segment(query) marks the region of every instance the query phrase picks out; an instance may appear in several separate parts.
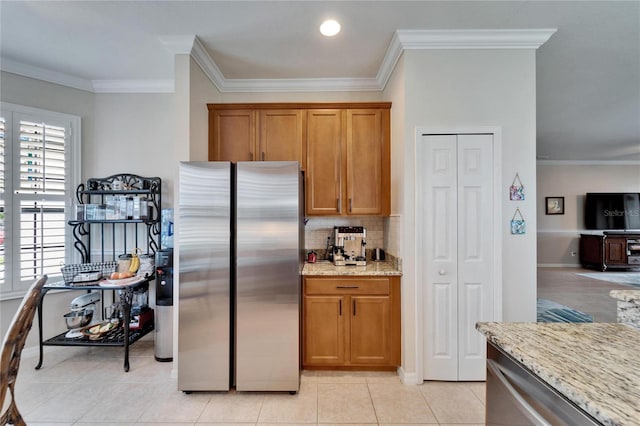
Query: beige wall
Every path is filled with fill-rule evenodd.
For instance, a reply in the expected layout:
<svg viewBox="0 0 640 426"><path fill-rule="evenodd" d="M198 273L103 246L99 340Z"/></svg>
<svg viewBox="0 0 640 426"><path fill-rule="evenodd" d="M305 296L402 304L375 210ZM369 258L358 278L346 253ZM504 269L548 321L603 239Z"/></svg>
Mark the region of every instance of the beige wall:
<svg viewBox="0 0 640 426"><path fill-rule="evenodd" d="M407 51L401 59L384 93L373 92L315 93L252 93L220 94L205 78L188 55L176 55L175 94L153 95L123 94L97 95L44 83L53 92L61 91L81 106L77 110L92 131L83 135L83 145L90 158L83 157L84 163L93 170L83 169L83 178L93 174L94 169L106 174L110 169L101 156L115 160L120 152L144 153L141 166L138 159L119 160L117 171L154 170L161 178L169 201L174 186L177 161L202 158L206 144L206 115L198 105L207 102L270 102L379 101L392 100L392 218L385 219L387 243L400 242L389 252L403 258L403 367L408 374L416 374L419 338L416 325L421 305L416 301L414 199L414 160L415 128L421 126L501 126L503 130L503 185L506 191L515 171L519 172L530 194L535 194L535 64L533 52L515 50L489 51ZM514 203L505 198L503 209L504 317L508 320L530 320L535 318L535 196L519 204L528 222L529 232L526 236L510 236L507 219L513 213ZM57 324L66 309L67 297L59 304L60 312L51 312L51 320ZM12 102L24 104L21 90L16 90ZM42 107L37 98L29 106ZM62 112L75 113L65 108Z"/></svg>
<svg viewBox="0 0 640 426"><path fill-rule="evenodd" d="M568 266L579 267L579 236L581 232L593 232L584 230L584 197L587 192L640 192L640 164L619 164L615 165L575 163L557 163L539 162L537 169L537 193L538 243L537 247L538 265L543 266ZM565 215L545 215L545 197L560 196L565 198Z"/></svg>
<svg viewBox="0 0 640 426"><path fill-rule="evenodd" d="M529 50L406 50L385 92L385 98L395 101L393 110L401 109L402 113L392 124L394 161L392 169L397 188L401 194L394 194L392 211L400 215L401 248L403 267L402 289L403 295L403 373L408 380L421 380L422 350L422 303L416 275L417 260L415 250L417 243L415 220L415 167L416 127L459 128L471 128L481 126L498 127L502 129L502 185L504 189L502 201L502 233L503 319L509 321L535 321L536 289L536 231L535 199L536 185L535 149L535 51ZM508 188L516 171L522 177L529 195L525 201L516 203L508 200ZM509 221L517 205L527 220L528 234L515 236L510 234Z"/></svg>

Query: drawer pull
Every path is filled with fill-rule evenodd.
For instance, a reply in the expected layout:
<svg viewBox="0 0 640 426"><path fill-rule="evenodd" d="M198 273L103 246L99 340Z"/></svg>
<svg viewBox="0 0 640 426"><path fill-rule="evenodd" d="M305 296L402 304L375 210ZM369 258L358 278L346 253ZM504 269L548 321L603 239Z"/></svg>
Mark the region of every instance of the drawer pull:
<svg viewBox="0 0 640 426"><path fill-rule="evenodd" d="M358 286L336 286L336 289L357 289L360 287Z"/></svg>

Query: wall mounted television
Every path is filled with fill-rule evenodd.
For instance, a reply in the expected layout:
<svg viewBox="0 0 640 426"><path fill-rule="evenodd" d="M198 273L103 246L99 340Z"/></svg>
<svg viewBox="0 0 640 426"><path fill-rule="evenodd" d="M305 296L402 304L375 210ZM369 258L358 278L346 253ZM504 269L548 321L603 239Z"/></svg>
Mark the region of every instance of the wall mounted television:
<svg viewBox="0 0 640 426"><path fill-rule="evenodd" d="M640 193L587 193L585 201L585 228L591 230L615 230L628 231L626 230L640 231Z"/></svg>

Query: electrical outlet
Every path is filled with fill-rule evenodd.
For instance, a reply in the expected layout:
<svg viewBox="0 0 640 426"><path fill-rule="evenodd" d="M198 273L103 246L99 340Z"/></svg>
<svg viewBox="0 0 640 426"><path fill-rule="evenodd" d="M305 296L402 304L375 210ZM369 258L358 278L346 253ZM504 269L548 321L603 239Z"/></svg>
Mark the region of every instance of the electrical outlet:
<svg viewBox="0 0 640 426"><path fill-rule="evenodd" d="M572 258L573 256L574 258L577 254L577 252L573 251L571 253Z"/></svg>

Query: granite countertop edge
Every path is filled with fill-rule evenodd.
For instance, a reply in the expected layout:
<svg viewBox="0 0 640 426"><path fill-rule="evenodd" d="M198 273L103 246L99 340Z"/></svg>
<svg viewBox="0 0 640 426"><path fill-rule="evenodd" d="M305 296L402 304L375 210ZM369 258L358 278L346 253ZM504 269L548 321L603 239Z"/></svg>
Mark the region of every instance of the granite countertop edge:
<svg viewBox="0 0 640 426"><path fill-rule="evenodd" d="M611 290L609 294L612 298L623 301L635 303L640 304L640 290L634 290L628 289L630 290Z"/></svg>
<svg viewBox="0 0 640 426"><path fill-rule="evenodd" d="M599 323L572 324L562 323L511 323L479 322L475 326L488 340L597 420L606 425L625 425L640 424L640 374L634 366L640 362L640 356L632 350L640 340L640 331L623 324ZM590 348L586 354L584 348ZM618 359L612 359L616 354Z"/></svg>
<svg viewBox="0 0 640 426"><path fill-rule="evenodd" d="M329 262L305 263L302 272L302 276L401 276L402 272L397 269L394 262L377 262L371 261L365 266L335 266Z"/></svg>

